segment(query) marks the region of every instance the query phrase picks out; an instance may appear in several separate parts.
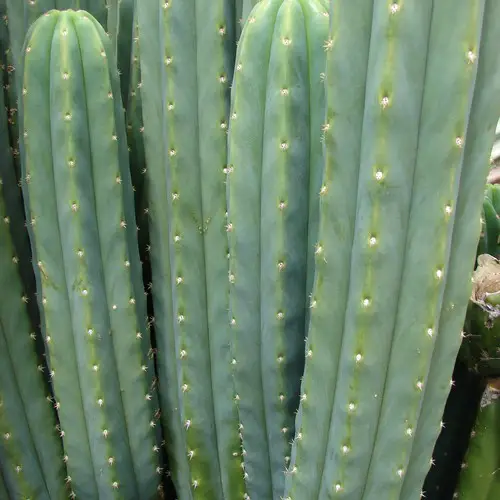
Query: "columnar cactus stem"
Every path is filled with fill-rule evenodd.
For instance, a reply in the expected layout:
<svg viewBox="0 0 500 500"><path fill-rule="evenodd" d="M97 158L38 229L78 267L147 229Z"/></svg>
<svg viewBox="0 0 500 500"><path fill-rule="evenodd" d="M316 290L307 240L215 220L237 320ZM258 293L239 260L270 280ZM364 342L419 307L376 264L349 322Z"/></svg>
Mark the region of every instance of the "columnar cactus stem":
<svg viewBox="0 0 500 500"><path fill-rule="evenodd" d="M449 391L453 368L450 360L455 359L461 342L461 331L465 314L465 306L470 296L471 286L470 275L474 266L476 247L480 229L481 195L488 170L488 159L499 111L500 81L500 52L495 48L498 37L498 26L494 20L500 17L500 4L494 0L486 0L484 8L482 33L473 105L465 138L464 165L460 178L459 194L455 209L455 219L451 246L453 250L449 263L442 310L438 325L436 343L410 457L408 468L401 493L402 497L414 495L423 482L430 464L432 449L441 428L441 421L447 395Z"/></svg>
<svg viewBox="0 0 500 500"><path fill-rule="evenodd" d="M16 226L6 207L6 186L2 171L0 177L0 288L4 291L0 305L0 467L5 475L6 486L10 496L3 496L0 489L0 498L38 498L45 500L67 498L64 478L66 477L61 440L56 430L56 417L51 397L43 375L45 368L42 360L37 358L35 346L37 336L28 315L27 299L20 276L20 265L13 242L12 233L24 231L22 225Z"/></svg>
<svg viewBox="0 0 500 500"><path fill-rule="evenodd" d="M183 2L156 0L154 7L143 2L138 4L140 39L145 150L146 149L153 284L152 288L158 349L158 360L164 421L174 482L180 499L243 498L245 494L237 416L232 379L228 309L228 273L226 225L225 174L227 170L226 138L229 108L229 87L233 72L235 46L234 5L228 1L199 2L192 0Z"/></svg>
<svg viewBox="0 0 500 500"><path fill-rule="evenodd" d="M491 380L486 389L481 402L481 407L470 438L469 447L463 463L458 486L453 498L460 500L493 500L500 497L500 482L498 478L498 472L500 465L500 441L499 437L500 415L500 380Z"/></svg>
<svg viewBox="0 0 500 500"><path fill-rule="evenodd" d="M155 413L157 409L152 381L153 366L147 355L149 348L145 303L137 245L134 211L122 107L116 67L107 36L96 20L85 12L53 11L41 17L32 25L24 46L21 111L23 186L37 275L38 296L42 314L42 325L50 357L50 367L72 489L79 498L154 498L159 481L158 448L155 438Z"/></svg>
<svg viewBox="0 0 500 500"><path fill-rule="evenodd" d="M461 172L469 168L474 169L474 165L464 165L464 147L469 120L476 77L483 17L484 1L458 3L446 0L433 5L426 67L417 156L412 188L404 271L401 280L398 309L386 379L380 418L367 481L364 490L365 497L376 494L388 499L399 496L408 464L432 358L443 302L443 297L452 251L451 242L460 183ZM455 304L446 304L463 318L468 301L461 301ZM454 358L440 365L442 370L453 369ZM403 16L409 4L402 4L399 15ZM450 9L457 9L452 21L449 16ZM469 229L476 230L477 222ZM450 86L457 90L450 94ZM467 262L473 262L474 253ZM442 67L446 60L446 72ZM444 400L434 402L442 404Z"/></svg>
<svg viewBox="0 0 500 500"><path fill-rule="evenodd" d="M315 302L315 307L310 309L311 317L306 348L306 365L302 386L308 400L302 402L296 421L296 432L286 484L285 497L295 500L303 498L318 498L321 478L327 451L327 439L332 411L349 281L349 271L355 220L361 137L370 40L370 31L373 2L369 0L337 2L338 10L330 17L331 29L335 44L329 39L325 40L327 55L327 74L333 75L327 81L327 106L325 128L326 159L323 183L319 191L321 216L319 228L319 245L322 251L316 254L316 274L314 290L311 300ZM350 451L347 442L344 449ZM341 408L349 411L349 406Z"/></svg>
<svg viewBox="0 0 500 500"><path fill-rule="evenodd" d="M472 90L486 90L476 80L484 2L462 2L459 14L450 22L449 13L457 3L425 1L384 3L336 2L331 34L333 48L327 69L328 120L333 128L327 135L327 163L324 183L325 203L321 205L320 242L326 263L318 263L313 297L319 306L312 311L308 343L313 356L307 360L302 389L302 402L297 421L297 436L286 496L291 499L336 497L348 498L399 497L405 475L431 361L450 259L452 231L463 162L463 147L470 118ZM359 178L344 179L357 167L341 160L348 143L331 139L343 116L337 107L354 88L365 88L364 82L354 84L350 72L355 67L350 50L347 70L340 66L344 52L340 50L345 25L352 35L354 25L371 34L364 111L344 131L363 120L363 131L355 150L361 151ZM325 286L332 280L340 291L326 314L318 308L329 294ZM347 185L357 187L357 205L346 202L335 188L348 192ZM467 298L449 305L462 320ZM319 412L317 408L324 405L324 386L335 396L328 399L328 410ZM328 424L329 436L327 449L317 445ZM344 96L332 97L342 82L349 86ZM328 193L334 189L338 212L333 212ZM454 357L440 364L442 372L453 368ZM445 404L445 394L434 400L435 405ZM332 159L340 171L331 176ZM490 151L481 140L477 151ZM314 355L330 354L322 363ZM360 10L369 15L361 25ZM345 18L352 7L355 20ZM471 223L465 229L469 232L478 226ZM461 279L469 274L461 267ZM334 216L344 218L340 224ZM443 75L444 61L448 71ZM312 371L317 364L322 370ZM318 387L318 379L326 383Z"/></svg>
<svg viewBox="0 0 500 500"><path fill-rule="evenodd" d="M259 2L248 18L240 41L233 87L229 144L228 199L228 227L230 246L230 306L235 379L242 430L246 479L250 498L281 498L284 486L284 469L290 459L290 439L293 433L304 354L304 332L306 312L309 302L307 295L307 276L309 207L318 203L322 157L321 128L323 121L322 74L325 55L323 48L328 32L328 14L318 1L270 1ZM309 201L309 185L317 190ZM321 247L313 247L310 253L321 253Z"/></svg>

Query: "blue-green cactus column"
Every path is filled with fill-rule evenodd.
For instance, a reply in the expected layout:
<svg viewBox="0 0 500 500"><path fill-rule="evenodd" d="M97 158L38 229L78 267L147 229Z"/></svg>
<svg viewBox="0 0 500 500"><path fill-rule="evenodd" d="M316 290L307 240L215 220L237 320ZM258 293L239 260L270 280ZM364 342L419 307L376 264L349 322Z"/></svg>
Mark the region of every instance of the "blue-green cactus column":
<svg viewBox="0 0 500 500"><path fill-rule="evenodd" d="M95 19L85 12L51 11L38 19L31 27L23 51L21 94L23 188L37 277L38 298L42 314L42 328L50 358L50 368L72 492L82 498L156 498L161 471L158 460L159 444L155 435L157 403L153 384L154 368L148 354L150 347L146 318L145 298L141 278L123 112L115 63L107 35Z"/></svg>
<svg viewBox="0 0 500 500"><path fill-rule="evenodd" d="M449 260L441 314L439 320L433 356L426 384L406 474L401 495L415 495L423 484L427 471L432 464L431 457L433 447L442 426L447 424L441 421L447 396L449 392L453 370L451 361L456 357L461 341L461 330L463 325L466 305L470 296L471 286L470 278L474 265L477 243L481 226L480 222L481 202L486 178L489 167L489 158L499 112L500 86L500 54L496 47L496 40L499 36L498 25L494 20L500 16L500 4L492 0L486 0L483 8L481 41L478 47L465 48L467 53L472 49L479 53L477 73L473 101L465 138L464 155L458 195L454 209L455 219L451 244L452 253Z"/></svg>
<svg viewBox="0 0 500 500"><path fill-rule="evenodd" d="M372 13L372 1L336 2L338 9L330 18L332 35L324 41L327 52L327 73L332 75L326 83L326 118L324 128L326 149L325 170L320 192L320 206L319 243L315 261L316 275L312 299L315 307L310 309L311 318L306 347L306 362L304 378L302 384L306 399L301 405L295 422L296 432L286 484L285 497L289 499L318 498L320 484L326 456L330 416L332 411L343 325L347 299L351 250L354 233L362 125L368 62Z"/></svg>
<svg viewBox="0 0 500 500"><path fill-rule="evenodd" d="M230 304L234 373L244 452L245 474L249 498L278 499L283 495L285 470L290 459L290 440L294 432L294 421L303 366L306 311L311 306L307 292L308 256L322 249L308 244L309 208L318 204L322 166L323 78L325 55L324 46L328 31L328 14L319 1L261 1L250 13L240 40L233 85L229 142L228 201L228 229L230 245ZM318 215L315 207L312 216Z"/></svg>
<svg viewBox="0 0 500 500"><path fill-rule="evenodd" d="M461 171L469 166L464 164L464 146L477 71L477 63L483 16L484 2L463 2L451 20L449 13L458 6L456 2L444 1L434 5L431 24L415 172L412 184L411 201L405 252L405 263L398 296L398 307L384 392L378 396L383 399L364 497L371 498L375 494L390 498L399 496L408 464L433 352L441 310L450 257L452 235ZM442 370L452 370L456 359L452 358L440 365ZM462 317L467 302L455 303L456 313ZM403 15L409 4L402 4L399 12ZM455 91L448 91L452 85ZM434 404L444 404L444 400ZM469 228L475 230L476 224Z"/></svg>
<svg viewBox="0 0 500 500"><path fill-rule="evenodd" d="M327 99L326 170L322 190L325 196L320 206L320 257L312 296L317 306L311 312L307 359L286 498L398 498L406 472L434 346L448 268L452 230L463 161L463 150L470 121L471 97L475 84L484 2L462 2L459 15L449 18L457 2L332 2L331 50L327 68ZM357 106L344 115L342 106L355 90L359 92ZM365 41L354 60L348 44L349 36ZM461 320L468 300L452 301ZM359 132L354 146L336 135ZM442 371L453 368L454 356L439 365ZM486 123L484 130L488 130L490 116L481 111ZM433 402L437 405L445 403L446 393ZM489 149L479 140L478 153ZM461 268L461 277L467 279L468 273ZM359 157L352 159L352 151L359 151ZM430 454L434 443L427 443L427 450ZM474 222L466 230L475 232ZM337 289L328 293L333 282ZM443 77L443 64L449 70ZM358 69L358 80L351 72ZM481 194L476 200L480 209Z"/></svg>
<svg viewBox="0 0 500 500"><path fill-rule="evenodd" d="M144 136L147 165L149 226L151 241L152 288L155 317L162 412L173 479L180 499L243 498L245 493L237 411L232 379L228 301L229 282L227 253L225 180L227 169L226 139L229 117L229 88L233 72L235 49L234 3L229 1L202 2L191 0L185 2L157 0L151 3L138 2L140 55L142 79L141 92L144 121Z"/></svg>
<svg viewBox="0 0 500 500"><path fill-rule="evenodd" d="M483 395L478 415L470 438L468 450L463 462L459 482L452 498L460 500L494 500L500 496L500 480L498 476L498 470L500 466L500 438L498 429L500 425L500 384L498 379L490 381Z"/></svg>
<svg viewBox="0 0 500 500"><path fill-rule="evenodd" d="M1 171L0 176L0 380L0 468L5 476L5 486L10 495L3 495L0 488L0 498L35 498L43 500L68 498L65 481L67 476L63 456L62 442L57 429L56 412L44 374L46 367L43 361L36 353L37 334L28 314L27 304L28 300L20 275L20 262L11 235L25 231L23 225L11 215L6 203L9 198L6 188L11 189Z"/></svg>

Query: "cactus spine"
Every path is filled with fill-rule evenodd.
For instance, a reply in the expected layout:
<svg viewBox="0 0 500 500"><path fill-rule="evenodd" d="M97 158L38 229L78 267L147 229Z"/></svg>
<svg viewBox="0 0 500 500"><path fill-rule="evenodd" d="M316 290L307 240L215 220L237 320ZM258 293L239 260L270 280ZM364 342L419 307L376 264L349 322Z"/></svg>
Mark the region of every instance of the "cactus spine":
<svg viewBox="0 0 500 500"><path fill-rule="evenodd" d="M147 356L149 348L144 292L141 281L123 113L115 63L106 34L94 18L87 13L70 11L51 11L37 20L30 28L23 51L21 112L23 188L36 269L39 304L42 314L42 325L50 361L50 367L72 491L79 498L155 498L158 482L158 448L154 434L156 402L152 381L153 367Z"/></svg>
<svg viewBox="0 0 500 500"><path fill-rule="evenodd" d="M464 145L471 121L471 91L485 92L486 81L476 80L480 36L490 36L485 27L482 32L484 2L462 2L459 15L451 22L448 14L457 2L429 2L380 3L360 2L335 2L336 14L331 16L332 47L327 64L327 155L319 241L324 247L323 262L318 262L313 298L319 307L312 309L308 343L313 355L307 360L302 387L302 402L297 421L297 436L285 498L324 498L338 494L350 499L399 496L406 475L413 443L427 442L420 454L430 454L434 443L427 441L428 428L419 442L414 440L431 363L441 313L453 304L454 314L463 320L467 303L467 295L443 303L444 286L450 283L449 271L466 282L472 268L474 250L460 248L461 268L454 270L455 248L451 249L452 230L475 232L478 220L455 219L458 195L482 185L482 166L474 159L464 169ZM453 346L455 353L435 367L439 377L452 371L461 326L447 333L446 350ZM498 109L498 102L487 112L474 102L472 112L480 114L487 133L490 119ZM477 148L477 155L489 152L489 144L470 136L470 147ZM462 170L470 170L481 180L459 185ZM356 37L357 58L354 62L346 44L351 36ZM431 403L443 409L447 393L437 393ZM359 92L357 107L343 108L354 95L353 88ZM416 483L410 483L403 498L417 496ZM319 444L329 429L330 436L326 447ZM471 210L479 217L479 197ZM356 141L338 140L339 132ZM467 285L451 285L454 294ZM326 299L336 295L334 306ZM488 86L488 100L495 98ZM324 397L326 386L333 396ZM336 293L327 288L334 282ZM441 71L444 60L448 72ZM449 93L451 85L458 91Z"/></svg>
<svg viewBox="0 0 500 500"><path fill-rule="evenodd" d="M226 139L229 108L229 86L232 78L235 53L234 4L227 0L208 1L166 2L155 0L154 5L138 2L142 83L141 90L149 198L153 303L158 347L158 364L164 420L174 482L180 499L244 498L244 486L238 425L232 379L228 311L228 292L225 181L227 166Z"/></svg>
<svg viewBox="0 0 500 500"><path fill-rule="evenodd" d="M307 305L307 254L321 253L321 248L308 245L309 206L317 202L322 164L321 126L323 122L322 74L325 55L322 47L328 33L328 15L319 1L262 1L253 10L240 39L233 87L229 144L228 199L229 214L228 225L230 248L230 304L235 381L241 422L247 487L250 498L281 498L284 486L284 469L288 461L304 356L304 333ZM309 200L309 187L316 195Z"/></svg>

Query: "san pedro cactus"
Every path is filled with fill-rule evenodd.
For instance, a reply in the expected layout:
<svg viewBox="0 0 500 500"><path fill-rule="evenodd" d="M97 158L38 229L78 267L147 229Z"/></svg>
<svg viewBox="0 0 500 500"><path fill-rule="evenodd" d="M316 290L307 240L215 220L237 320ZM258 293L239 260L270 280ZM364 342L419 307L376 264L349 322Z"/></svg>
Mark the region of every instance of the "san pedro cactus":
<svg viewBox="0 0 500 500"><path fill-rule="evenodd" d="M231 368L230 335L228 312L228 293L225 176L228 167L226 147L229 107L229 87L232 78L235 52L234 2L228 0L171 2L138 2L142 84L141 89L148 186L151 246L152 284L162 413L173 478L179 499L241 499L245 494L237 413Z"/></svg>
<svg viewBox="0 0 500 500"><path fill-rule="evenodd" d="M34 21L43 14L53 9L82 9L93 14L96 19L104 26L106 26L107 14L107 5L111 0L38 0L34 1L30 0L3 0L7 6L7 21L13 57L12 61L15 69L20 65L22 57L22 50L25 37L30 27Z"/></svg>
<svg viewBox="0 0 500 500"><path fill-rule="evenodd" d="M29 30L23 50L20 110L21 114L23 191L36 271L38 297L60 425L72 494L82 498L155 499L160 478L159 447L155 433L157 407L146 315L145 300L137 244L133 197L128 161L125 127L116 65L107 35L92 15L80 11L51 11L38 19Z"/></svg>
<svg viewBox="0 0 500 500"><path fill-rule="evenodd" d="M247 491L250 498L280 499L284 488L284 471L290 457L290 440L293 435L303 365L306 312L309 305L307 290L309 256L322 251L314 245L316 235L309 241L308 231L314 232L323 161L322 150L322 129L324 110L322 74L325 60L324 43L328 36L328 14L320 2L315 0L261 1L251 12L240 38L232 94L229 148L228 190L228 232L229 236L231 340L233 348L233 365L241 430Z"/></svg>
<svg viewBox="0 0 500 500"><path fill-rule="evenodd" d="M488 184L485 191L483 203L482 220L482 226L481 237L478 246L478 255L484 254L488 254L496 258L500 257L500 185L496 184Z"/></svg>
<svg viewBox="0 0 500 500"><path fill-rule="evenodd" d="M462 500L495 500L500 498L500 478L498 473L500 466L500 380L496 379L490 381L483 396L477 420L472 433L468 451L463 464L458 487L452 498Z"/></svg>
<svg viewBox="0 0 500 500"><path fill-rule="evenodd" d="M3 292L0 304L0 468L2 472L5 493L0 486L0 498L34 498L42 500L57 500L69 497L64 484L66 476L62 444L57 428L56 416L50 392L43 375L45 364L36 354L37 331L31 321L27 307L28 299L20 273L21 267L30 263L20 260L12 237L17 233L24 234L24 227L17 218L15 193L10 192L13 187L10 181L15 178L14 171L5 169L7 162L0 167L0 288ZM4 107L0 105L0 112L4 112ZM3 128L1 138L5 137Z"/></svg>
<svg viewBox="0 0 500 500"><path fill-rule="evenodd" d="M308 352L285 499L341 497L347 499L418 498L439 429L439 418L434 422L435 409L442 416L465 315L479 227L481 199L499 106L500 63L494 40L499 34L493 23L499 7L494 1L444 1L376 2L363 0L333 2L327 69L326 165L321 193L319 243L313 299L314 303L306 346ZM421 426L421 418L431 422Z"/></svg>

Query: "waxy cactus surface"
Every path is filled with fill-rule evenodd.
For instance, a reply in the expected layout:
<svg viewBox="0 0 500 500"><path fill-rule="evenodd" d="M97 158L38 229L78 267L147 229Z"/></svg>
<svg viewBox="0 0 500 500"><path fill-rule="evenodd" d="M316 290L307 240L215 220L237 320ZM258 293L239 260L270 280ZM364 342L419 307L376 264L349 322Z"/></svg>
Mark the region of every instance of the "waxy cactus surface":
<svg viewBox="0 0 500 500"><path fill-rule="evenodd" d="M307 291L308 261L314 263L313 255L322 251L309 240L309 233L315 234L323 160L322 151L322 129L324 109L322 74L324 70L325 54L323 46L328 35L328 14L319 1L292 1L272 0L258 3L250 14L240 39L233 87L229 141L228 212L231 341L233 348L233 365L244 455L243 460L249 498L279 499L283 493L285 468L290 458L290 442L293 432L304 360L304 344L306 313L309 303Z"/></svg>
<svg viewBox="0 0 500 500"><path fill-rule="evenodd" d="M338 494L347 499L410 498L419 495L439 427L439 421L420 427L419 417L427 418L426 403L442 413L447 393L437 389L451 376L468 299L468 281L472 272L486 167L499 108L498 75L500 64L494 60L490 38L499 32L488 22L496 8L494 2L383 2L333 2L326 82L327 102L326 164L320 213L319 241L324 251L316 261L316 275L312 298L318 306L312 310L307 345L312 357L307 358L285 498L327 498ZM436 338L441 338L439 351L446 350L449 355L436 361L434 355ZM417 466L411 459L414 448L419 449ZM445 319L453 309L453 326ZM471 240L461 243L462 232ZM348 48L357 47L356 55ZM451 20L450 8L456 13Z"/></svg>
<svg viewBox="0 0 500 500"><path fill-rule="evenodd" d="M38 19L31 27L24 46L21 70L21 112L23 187L37 280L37 291L55 396L72 492L81 498L155 498L159 481L159 449L155 432L157 406L153 383L154 369L148 354L150 347L136 233L123 112L114 57L104 30L89 13L71 11L51 11Z"/></svg>

